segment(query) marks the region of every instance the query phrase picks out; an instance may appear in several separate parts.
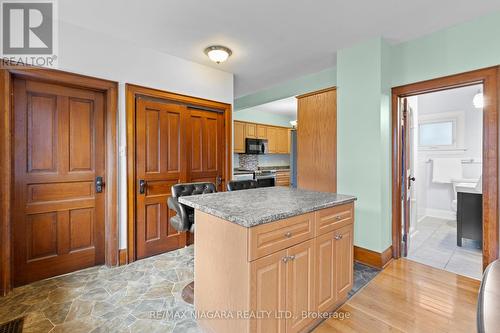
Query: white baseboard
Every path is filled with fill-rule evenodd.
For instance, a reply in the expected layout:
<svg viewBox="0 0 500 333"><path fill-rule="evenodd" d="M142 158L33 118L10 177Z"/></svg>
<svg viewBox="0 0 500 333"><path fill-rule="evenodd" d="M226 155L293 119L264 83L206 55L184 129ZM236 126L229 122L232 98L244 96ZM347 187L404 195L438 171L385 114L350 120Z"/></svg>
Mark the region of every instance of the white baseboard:
<svg viewBox="0 0 500 333"><path fill-rule="evenodd" d="M424 217L428 216L438 218L452 220L456 220L456 212L449 210L432 209L426 208L425 211Z"/></svg>

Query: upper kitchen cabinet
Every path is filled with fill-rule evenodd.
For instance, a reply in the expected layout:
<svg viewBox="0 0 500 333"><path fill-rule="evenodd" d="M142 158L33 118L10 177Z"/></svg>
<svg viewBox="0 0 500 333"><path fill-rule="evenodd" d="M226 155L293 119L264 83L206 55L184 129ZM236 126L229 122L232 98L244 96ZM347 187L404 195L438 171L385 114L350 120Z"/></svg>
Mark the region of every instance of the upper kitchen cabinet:
<svg viewBox="0 0 500 333"><path fill-rule="evenodd" d="M289 134L289 130L286 128L277 128L276 134L277 140L277 153L282 154L288 154L289 152L289 147L288 143L289 139L288 140Z"/></svg>
<svg viewBox="0 0 500 333"><path fill-rule="evenodd" d="M260 139L266 139L267 137L267 126L265 125L259 125L258 123L257 128L257 138Z"/></svg>
<svg viewBox="0 0 500 333"><path fill-rule="evenodd" d="M235 121L234 124L234 153L245 153L245 123Z"/></svg>
<svg viewBox="0 0 500 333"><path fill-rule="evenodd" d="M254 138L263 139L268 141L268 154L290 154L290 128L270 125L251 123L248 122L234 121L234 153L245 153L245 142L246 138Z"/></svg>
<svg viewBox="0 0 500 333"><path fill-rule="evenodd" d="M267 130L268 150L268 151L270 154L274 154L278 153L278 146L277 129L274 127L269 127Z"/></svg>
<svg viewBox="0 0 500 333"><path fill-rule="evenodd" d="M297 182L299 188L317 191L328 192L336 192L337 156L337 129L336 88L331 88L308 94L298 96L297 148Z"/></svg>
<svg viewBox="0 0 500 333"><path fill-rule="evenodd" d="M247 138L257 138L257 125L253 123L246 123L245 126L245 134Z"/></svg>

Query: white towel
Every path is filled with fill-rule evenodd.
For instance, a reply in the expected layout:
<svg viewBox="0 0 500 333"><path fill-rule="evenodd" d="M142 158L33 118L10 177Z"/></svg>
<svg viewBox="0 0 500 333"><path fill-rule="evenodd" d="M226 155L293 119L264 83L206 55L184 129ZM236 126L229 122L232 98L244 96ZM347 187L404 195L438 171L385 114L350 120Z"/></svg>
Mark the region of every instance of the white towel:
<svg viewBox="0 0 500 333"><path fill-rule="evenodd" d="M452 179L459 179L463 178L462 163L461 158L433 158L433 172L432 183L452 183Z"/></svg>

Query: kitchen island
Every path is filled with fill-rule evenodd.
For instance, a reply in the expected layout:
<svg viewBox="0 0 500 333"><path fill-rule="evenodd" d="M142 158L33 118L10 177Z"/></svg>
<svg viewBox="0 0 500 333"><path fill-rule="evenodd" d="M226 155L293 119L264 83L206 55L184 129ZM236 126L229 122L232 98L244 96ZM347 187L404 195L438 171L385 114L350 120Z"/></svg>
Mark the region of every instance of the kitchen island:
<svg viewBox="0 0 500 333"><path fill-rule="evenodd" d="M195 290L194 303L199 325L207 332L219 333L240 332L305 332L322 320L346 300L353 283L353 230L355 197L340 194L315 192L279 187L272 187L184 197L178 201L195 209Z"/></svg>

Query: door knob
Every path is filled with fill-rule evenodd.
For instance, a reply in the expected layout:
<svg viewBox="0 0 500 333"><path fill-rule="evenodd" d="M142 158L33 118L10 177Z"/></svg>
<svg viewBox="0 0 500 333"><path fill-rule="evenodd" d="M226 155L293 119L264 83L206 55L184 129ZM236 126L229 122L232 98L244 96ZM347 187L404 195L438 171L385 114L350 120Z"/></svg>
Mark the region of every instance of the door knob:
<svg viewBox="0 0 500 333"><path fill-rule="evenodd" d="M145 193L146 181L142 179L140 179L139 182L139 192L140 194L144 194Z"/></svg>
<svg viewBox="0 0 500 333"><path fill-rule="evenodd" d="M103 191L104 182L103 181L103 177L101 176L97 176L95 182L95 189L96 193L102 193Z"/></svg>

